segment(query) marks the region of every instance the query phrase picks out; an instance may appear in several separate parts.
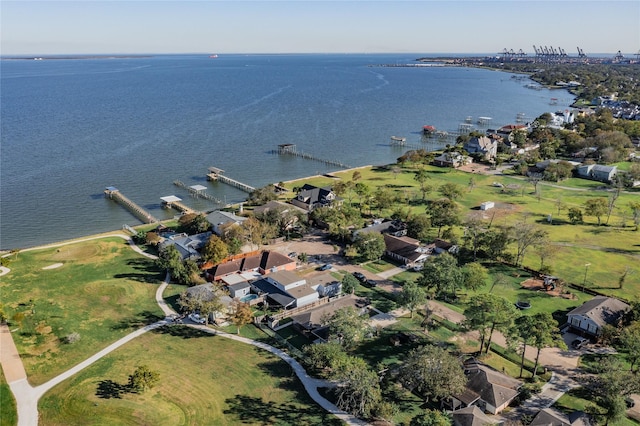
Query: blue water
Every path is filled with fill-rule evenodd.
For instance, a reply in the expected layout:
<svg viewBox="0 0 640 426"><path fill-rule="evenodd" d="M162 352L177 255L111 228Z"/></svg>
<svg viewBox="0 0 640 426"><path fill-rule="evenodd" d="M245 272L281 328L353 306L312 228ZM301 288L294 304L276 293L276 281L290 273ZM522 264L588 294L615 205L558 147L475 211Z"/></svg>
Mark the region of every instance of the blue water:
<svg viewBox="0 0 640 426"><path fill-rule="evenodd" d="M256 187L336 169L321 163L269 154L280 143L293 143L303 151L354 166L392 163L404 150L387 146L391 135L406 137L408 143L420 144L422 125L431 124L442 130L455 131L466 117L492 116L492 127L513 123L518 112L531 119L549 111L566 108L573 100L567 92L529 89L506 73L478 69L439 67L424 68L380 67L371 65L413 63L417 55L222 55L214 60L205 56L161 56L146 58L25 61L8 59L1 62L0 248L23 248L141 223L123 208L102 196L105 186L114 186L162 220L175 214L161 208L160 197L175 194L195 209L213 209L211 202L193 199L171 183L178 179L189 185L204 184L208 193L228 202L242 201L247 194L223 184L205 182L207 167L214 166L224 169L227 175ZM558 105L548 105L552 97L560 99Z"/></svg>

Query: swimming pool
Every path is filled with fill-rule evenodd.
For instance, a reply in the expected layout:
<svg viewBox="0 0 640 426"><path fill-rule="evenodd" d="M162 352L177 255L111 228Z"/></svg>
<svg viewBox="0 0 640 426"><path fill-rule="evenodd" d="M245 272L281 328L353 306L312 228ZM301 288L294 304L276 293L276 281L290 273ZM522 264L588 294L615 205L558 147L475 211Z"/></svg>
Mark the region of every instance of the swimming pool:
<svg viewBox="0 0 640 426"><path fill-rule="evenodd" d="M244 295L241 299L240 297L240 302L247 303L258 298L259 296L255 294L249 294L245 296Z"/></svg>

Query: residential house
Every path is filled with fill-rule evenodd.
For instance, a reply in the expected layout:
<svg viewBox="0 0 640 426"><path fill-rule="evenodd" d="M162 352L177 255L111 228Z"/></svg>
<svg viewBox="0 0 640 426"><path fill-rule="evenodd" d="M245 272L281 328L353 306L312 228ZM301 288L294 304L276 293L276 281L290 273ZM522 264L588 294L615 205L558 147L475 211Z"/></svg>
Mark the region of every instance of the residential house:
<svg viewBox="0 0 640 426"><path fill-rule="evenodd" d="M284 224L283 228L287 230L293 229L297 223L299 214L306 214L307 211L291 204L280 202L281 201L272 200L263 205L255 207L253 211L255 216L260 216L272 212L277 212L281 219L284 219L288 222Z"/></svg>
<svg viewBox="0 0 640 426"><path fill-rule="evenodd" d="M223 279L226 275L253 271L263 275L278 271L292 271L296 269L297 265L296 261L284 255L274 251L263 251L261 252L252 252L230 257L218 264L207 268L205 276L208 280L215 281Z"/></svg>
<svg viewBox="0 0 640 426"><path fill-rule="evenodd" d="M319 207L328 206L341 202L342 198L338 197L333 191L331 187L324 187L320 188L309 184L305 184L294 198L290 200L291 204L304 210L310 212Z"/></svg>
<svg viewBox="0 0 640 426"><path fill-rule="evenodd" d="M342 297L333 299L324 304L294 315L291 317L294 324L302 331L316 333L325 327L324 320L334 314L337 310L349 307L357 309L361 315L369 311L360 298L352 294ZM322 333L318 333L320 336Z"/></svg>
<svg viewBox="0 0 640 426"><path fill-rule="evenodd" d="M229 226L235 226L240 225L248 218L235 215L235 213L218 210L210 213L206 216L207 220L212 226L213 232L220 237L223 233L224 227Z"/></svg>
<svg viewBox="0 0 640 426"><path fill-rule="evenodd" d="M493 420L489 417L478 407L473 405L455 411L451 413L452 422L454 426L485 426L498 423L497 421Z"/></svg>
<svg viewBox="0 0 640 426"><path fill-rule="evenodd" d="M470 154L481 154L485 159L489 160L495 158L497 154L498 141L492 139L487 136L483 136L479 137L474 137L469 140L464 144L463 148Z"/></svg>
<svg viewBox="0 0 640 426"><path fill-rule="evenodd" d="M528 126L523 124L511 124L503 126L495 131L498 135L503 137L506 141L513 142L515 133L520 132L528 132Z"/></svg>
<svg viewBox="0 0 640 426"><path fill-rule="evenodd" d="M285 292L290 296L295 299L294 307L300 307L314 302L319 299L319 294L317 290L317 286L314 286L307 284L306 279L301 277L293 272L287 271L278 271L270 274L264 278L267 281L279 289Z"/></svg>
<svg viewBox="0 0 640 426"><path fill-rule="evenodd" d="M210 232L206 232L189 236L186 234L175 234L170 236L160 243L160 250L161 250L168 246L174 246L180 254L183 260L191 259L194 260L200 258L200 254L199 252L209 239L212 233Z"/></svg>
<svg viewBox="0 0 640 426"><path fill-rule="evenodd" d="M383 234L385 245L385 250L384 255L405 265L422 262L430 255L430 250L420 245L420 241L406 236L398 237L388 234Z"/></svg>
<svg viewBox="0 0 640 426"><path fill-rule="evenodd" d="M229 292L230 297L235 299L236 298L240 299L245 296L249 295L250 291L250 284L246 281L228 285L227 288Z"/></svg>
<svg viewBox="0 0 640 426"><path fill-rule="evenodd" d="M581 411L575 411L569 414L568 415L554 408L547 408L540 410L529 424L529 426L590 426L591 423L587 415Z"/></svg>
<svg viewBox="0 0 640 426"><path fill-rule="evenodd" d="M228 309L232 302L231 298L225 294L220 294L218 289L211 283L207 283L201 285L193 286L186 289L186 296L188 299L195 298L202 302L207 302L212 300L216 297L219 297L220 302L225 306L218 311L209 313L208 322L214 322L225 316L228 311Z"/></svg>
<svg viewBox="0 0 640 426"><path fill-rule="evenodd" d="M449 401L451 408L455 411L461 408L469 407L472 405L478 406L483 411L493 414L498 414L508 406L518 395L522 382L496 370L488 366L473 360L465 364L465 373L468 379L466 390L461 394L451 396Z"/></svg>
<svg viewBox="0 0 640 426"><path fill-rule="evenodd" d="M588 165L582 165L577 168L577 173L579 177L595 180L607 183L613 181L613 180L617 174L617 166L609 166L594 164L590 164Z"/></svg>
<svg viewBox="0 0 640 426"><path fill-rule="evenodd" d="M608 325L615 325L630 308L628 304L617 299L604 296L597 296L592 299L575 308L567 314L567 323L572 330L581 335L596 336L600 334L603 326Z"/></svg>
<svg viewBox="0 0 640 426"><path fill-rule="evenodd" d="M470 164L474 161L468 156L464 156L458 153L451 153L445 152L439 156L435 157L433 161L434 165L442 167L448 167L457 168L463 165Z"/></svg>
<svg viewBox="0 0 640 426"><path fill-rule="evenodd" d="M388 233L398 237L406 235L406 226L401 221L395 220L374 220L373 223L363 228L353 231L352 236L353 241L360 234L370 232L377 232L383 234Z"/></svg>

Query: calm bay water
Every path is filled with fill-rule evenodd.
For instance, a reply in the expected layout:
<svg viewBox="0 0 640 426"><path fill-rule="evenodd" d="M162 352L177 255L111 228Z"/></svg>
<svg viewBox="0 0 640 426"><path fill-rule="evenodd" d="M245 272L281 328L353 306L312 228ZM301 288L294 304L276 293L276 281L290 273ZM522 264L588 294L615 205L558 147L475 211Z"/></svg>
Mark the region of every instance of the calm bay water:
<svg viewBox="0 0 640 426"><path fill-rule="evenodd" d="M244 193L226 185L206 182L207 167L214 166L224 169L227 175L256 187L336 169L317 162L268 154L281 143L294 143L302 151L353 166L392 163L404 150L388 146L390 135L406 137L409 144L421 144L421 127L428 123L442 130L455 131L466 117L492 116L492 127L513 123L518 112L532 119L547 111L567 108L573 98L566 92L529 89L508 74L488 70L442 67L380 67L371 65L413 63L417 55L223 55L215 59L204 56L161 56L146 58L21 61L1 61L0 248L23 248L120 228L124 224L141 223L123 208L103 196L105 186L114 186L162 220L174 214L161 208L160 197L175 194L196 209L207 210L216 206L207 201L193 199L171 182L179 179L188 185L206 184L208 193L231 203L247 198ZM559 99L558 105L549 106L551 97Z"/></svg>

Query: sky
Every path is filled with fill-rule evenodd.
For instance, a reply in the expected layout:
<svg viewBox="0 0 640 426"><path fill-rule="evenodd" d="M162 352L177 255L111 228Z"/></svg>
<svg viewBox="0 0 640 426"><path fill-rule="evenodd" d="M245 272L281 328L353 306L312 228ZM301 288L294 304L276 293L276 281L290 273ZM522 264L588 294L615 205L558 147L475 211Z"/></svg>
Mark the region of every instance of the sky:
<svg viewBox="0 0 640 426"><path fill-rule="evenodd" d="M157 0L119 1L60 1L0 0L0 55L90 54L261 53L497 53L505 49L534 54L533 45L561 47L571 56L577 56L577 46L587 54L620 52L634 55L640 52L640 0L614 1L563 0L501 1L416 0L410 1L312 1L306 0L260 1L168 1Z"/></svg>

